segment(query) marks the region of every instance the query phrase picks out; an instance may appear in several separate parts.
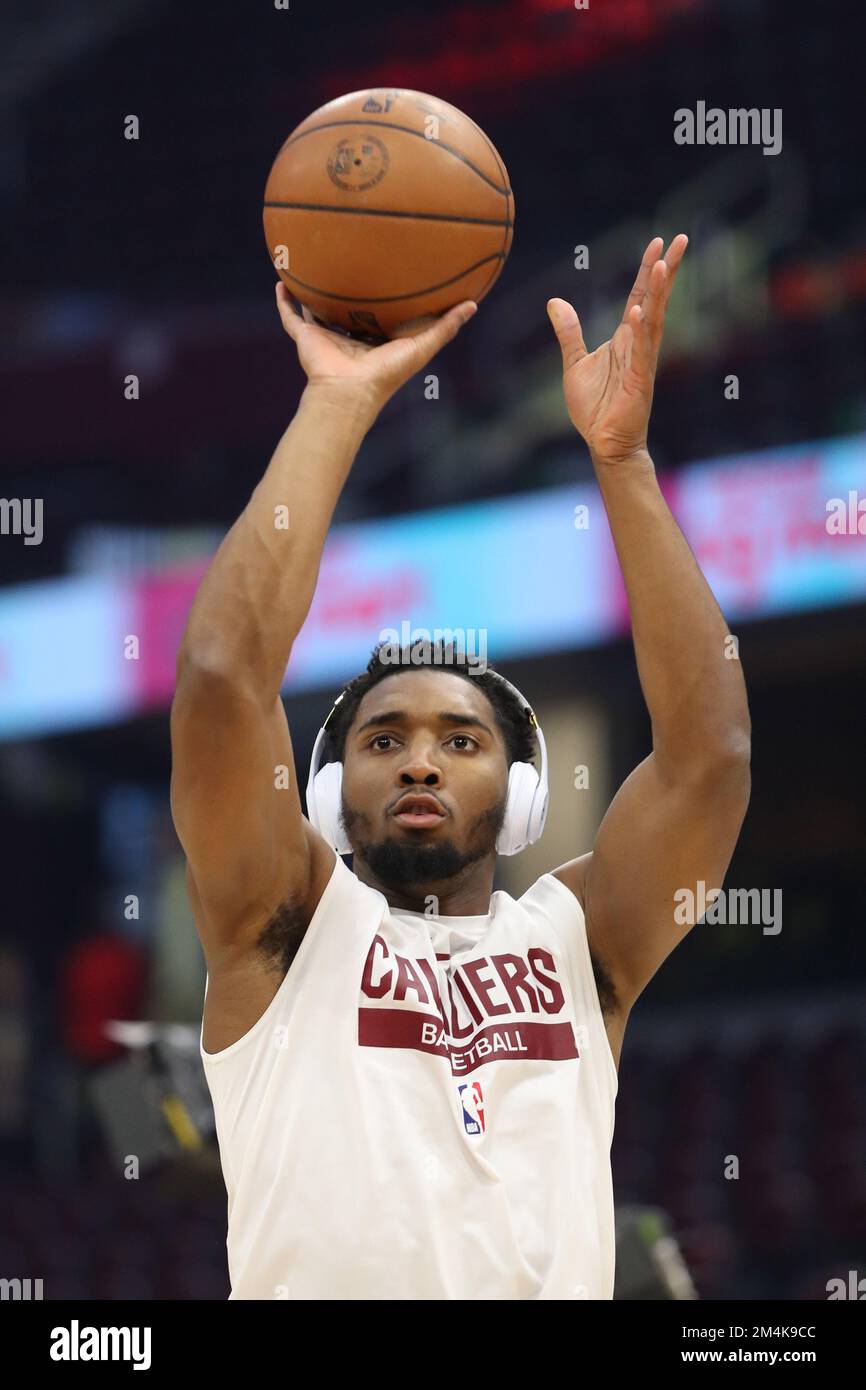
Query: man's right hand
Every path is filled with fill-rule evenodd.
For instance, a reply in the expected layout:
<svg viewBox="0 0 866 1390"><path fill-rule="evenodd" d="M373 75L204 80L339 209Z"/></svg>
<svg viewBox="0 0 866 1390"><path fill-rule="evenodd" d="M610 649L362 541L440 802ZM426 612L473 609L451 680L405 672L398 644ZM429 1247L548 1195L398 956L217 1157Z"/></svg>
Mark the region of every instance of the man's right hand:
<svg viewBox="0 0 866 1390"><path fill-rule="evenodd" d="M277 304L284 328L297 346L299 359L311 386L326 385L331 389L366 398L378 411L405 382L425 365L446 344L454 338L461 327L476 312L477 306L472 300L464 301L440 316L417 320L407 326L401 335L375 347L301 318L293 309L290 295L282 281L276 287Z"/></svg>

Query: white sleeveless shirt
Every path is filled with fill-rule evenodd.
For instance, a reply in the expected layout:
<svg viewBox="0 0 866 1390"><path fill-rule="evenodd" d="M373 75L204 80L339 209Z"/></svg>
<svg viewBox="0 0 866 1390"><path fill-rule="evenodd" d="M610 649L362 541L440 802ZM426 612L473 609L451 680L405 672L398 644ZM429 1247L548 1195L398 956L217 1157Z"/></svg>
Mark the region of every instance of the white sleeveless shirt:
<svg viewBox="0 0 866 1390"><path fill-rule="evenodd" d="M518 900L498 889L486 916L438 916L390 908L383 894L363 884L339 857L295 957L266 1012L241 1039L215 1054L200 1051L213 1102L228 1208L227 1249L232 1299L609 1299L613 1296L615 1237L610 1155L618 1079L601 1012L580 903L563 883L546 873Z"/></svg>

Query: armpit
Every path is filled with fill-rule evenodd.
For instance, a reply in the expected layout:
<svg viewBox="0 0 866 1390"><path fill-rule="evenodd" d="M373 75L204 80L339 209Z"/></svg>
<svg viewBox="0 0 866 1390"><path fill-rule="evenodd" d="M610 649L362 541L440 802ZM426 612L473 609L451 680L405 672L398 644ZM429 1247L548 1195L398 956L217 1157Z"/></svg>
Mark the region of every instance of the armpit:
<svg viewBox="0 0 866 1390"><path fill-rule="evenodd" d="M272 968L279 967L283 976L287 973L304 938L309 922L308 913L304 905L290 899L285 901L274 911L257 938L257 947Z"/></svg>
<svg viewBox="0 0 866 1390"><path fill-rule="evenodd" d="M590 952L590 957L603 1018L607 1020L619 1011L619 1002L615 988L609 975L602 964L596 958L594 953Z"/></svg>

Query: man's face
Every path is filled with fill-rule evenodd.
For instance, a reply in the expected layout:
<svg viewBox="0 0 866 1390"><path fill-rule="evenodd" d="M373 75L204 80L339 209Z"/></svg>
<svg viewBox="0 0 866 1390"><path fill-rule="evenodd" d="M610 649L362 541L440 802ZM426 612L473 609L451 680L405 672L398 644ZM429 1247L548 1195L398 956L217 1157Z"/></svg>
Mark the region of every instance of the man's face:
<svg viewBox="0 0 866 1390"><path fill-rule="evenodd" d="M472 680L439 669L396 672L380 681L364 696L346 738L343 762L342 821L354 849L381 882L389 886L431 884L452 878L466 866L495 853L495 843L504 818L508 779L506 747L490 701ZM421 798L413 811L412 798ZM423 799L433 800L425 809Z"/></svg>

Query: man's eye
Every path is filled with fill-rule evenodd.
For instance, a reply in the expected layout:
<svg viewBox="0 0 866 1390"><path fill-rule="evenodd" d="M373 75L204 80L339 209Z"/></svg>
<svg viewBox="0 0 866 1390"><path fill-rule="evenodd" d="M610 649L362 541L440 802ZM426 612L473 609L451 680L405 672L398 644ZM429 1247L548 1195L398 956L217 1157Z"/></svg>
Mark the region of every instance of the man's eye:
<svg viewBox="0 0 866 1390"><path fill-rule="evenodd" d="M457 734L451 737L448 741L452 743L459 739L461 745L457 751L468 751L468 748L479 746L476 740L469 735ZM382 743L383 739L387 744L394 743L394 736L384 734L380 734L373 737L368 746L372 748L377 748L381 751L388 751L388 748L382 749Z"/></svg>

